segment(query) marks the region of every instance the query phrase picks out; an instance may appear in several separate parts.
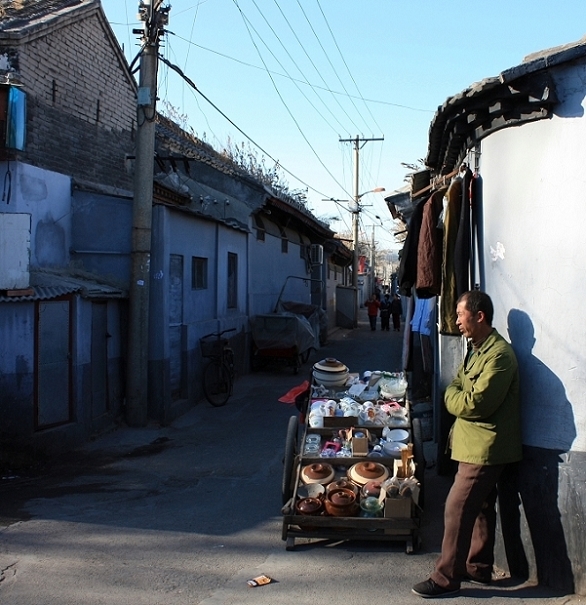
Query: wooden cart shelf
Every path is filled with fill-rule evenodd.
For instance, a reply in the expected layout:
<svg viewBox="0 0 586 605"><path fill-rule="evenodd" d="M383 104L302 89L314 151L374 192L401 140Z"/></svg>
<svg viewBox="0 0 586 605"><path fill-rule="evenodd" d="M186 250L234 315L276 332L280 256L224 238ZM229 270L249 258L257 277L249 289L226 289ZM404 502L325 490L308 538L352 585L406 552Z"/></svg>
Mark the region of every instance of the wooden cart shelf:
<svg viewBox="0 0 586 605"><path fill-rule="evenodd" d="M375 461L384 465L392 471L396 459L386 456L373 458L364 456L342 457L334 458L303 454L305 439L308 434L319 434L327 437L338 427L314 428L305 423L301 431L297 417L291 417L287 434L283 483L283 515L282 538L286 543L286 550L294 550L296 539L372 540L379 541L405 542L405 552L411 554L419 548L420 513L421 509L415 504L411 507L411 516L391 517L338 517L325 515L315 516L296 515L295 504L300 483L301 470L304 466L318 462L331 464L335 467L349 467L357 463L367 461ZM374 426L358 426L357 429L368 429L371 433L380 436L383 427ZM418 437L419 431L413 431L413 426L409 426L414 442ZM421 443L414 444L414 448L421 448Z"/></svg>

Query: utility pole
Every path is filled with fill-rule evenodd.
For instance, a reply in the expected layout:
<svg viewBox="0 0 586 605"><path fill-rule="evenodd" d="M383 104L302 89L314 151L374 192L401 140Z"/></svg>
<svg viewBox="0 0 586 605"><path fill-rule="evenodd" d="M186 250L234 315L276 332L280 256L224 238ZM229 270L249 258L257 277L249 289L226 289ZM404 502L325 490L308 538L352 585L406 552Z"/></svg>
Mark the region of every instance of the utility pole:
<svg viewBox="0 0 586 605"><path fill-rule="evenodd" d="M137 99L137 122L132 229L132 238L128 345L127 364L126 419L130 426L146 426L148 419L148 351L150 268L153 177L157 83L158 55L160 37L164 32L163 27L167 22L169 8L161 9L162 0L139 0L139 17L144 23L143 29L133 30L133 33L141 35L142 49L140 59L139 85Z"/></svg>
<svg viewBox="0 0 586 605"><path fill-rule="evenodd" d="M376 280L375 265L376 261L375 250L375 225L372 225L372 229L371 252L371 270L373 283L372 284L373 291L376 291Z"/></svg>
<svg viewBox="0 0 586 605"><path fill-rule="evenodd" d="M359 260L358 256L359 224L360 202L361 197L371 191L359 194L359 153L361 148L369 141L381 141L385 138L362 138L357 135L354 139L339 139L339 142L344 142L353 143L354 147L354 196L355 206L352 211L353 215L353 251L352 278L352 286L355 291L355 298L353 327L358 327L358 309L359 305L358 286L358 272ZM376 190L383 190L381 187Z"/></svg>

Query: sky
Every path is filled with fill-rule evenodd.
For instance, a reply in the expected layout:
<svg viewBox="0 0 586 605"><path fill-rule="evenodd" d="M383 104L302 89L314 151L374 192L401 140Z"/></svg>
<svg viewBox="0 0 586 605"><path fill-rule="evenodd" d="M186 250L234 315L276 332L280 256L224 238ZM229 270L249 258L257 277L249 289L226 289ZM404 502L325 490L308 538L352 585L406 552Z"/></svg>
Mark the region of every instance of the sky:
<svg viewBox="0 0 586 605"><path fill-rule="evenodd" d="M582 0L535 1L491 0L482 3L442 0L174 0L169 11L168 33L162 39L161 54L195 83L198 93L175 71L160 63L158 81L158 111L175 116L175 120L220 151L228 147L243 146L270 170L278 161L281 177L291 191L305 190L309 209L339 233L351 233L357 155L358 159L358 191L361 195L360 237L371 241L373 233L378 249L400 247L391 235L395 227L383 197L406 185L405 177L413 171L404 164L422 167L427 153L429 127L438 106L473 83L521 63L524 57L533 52L576 41L586 35L586 2ZM131 32L142 25L137 21L138 0L102 0L103 9L130 63L139 51L139 37ZM358 155L355 151L356 137L360 139ZM369 193L383 186L385 193Z"/></svg>

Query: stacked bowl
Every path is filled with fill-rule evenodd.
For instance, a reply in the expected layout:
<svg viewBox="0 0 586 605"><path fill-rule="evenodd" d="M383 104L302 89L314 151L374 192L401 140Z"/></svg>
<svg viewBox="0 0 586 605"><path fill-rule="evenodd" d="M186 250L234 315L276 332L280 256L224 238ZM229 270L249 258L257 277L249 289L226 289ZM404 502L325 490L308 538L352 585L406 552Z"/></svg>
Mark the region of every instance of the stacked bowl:
<svg viewBox="0 0 586 605"><path fill-rule="evenodd" d="M326 358L314 364L313 369L313 377L315 382L327 388L338 387L344 386L348 380L349 368L335 358Z"/></svg>

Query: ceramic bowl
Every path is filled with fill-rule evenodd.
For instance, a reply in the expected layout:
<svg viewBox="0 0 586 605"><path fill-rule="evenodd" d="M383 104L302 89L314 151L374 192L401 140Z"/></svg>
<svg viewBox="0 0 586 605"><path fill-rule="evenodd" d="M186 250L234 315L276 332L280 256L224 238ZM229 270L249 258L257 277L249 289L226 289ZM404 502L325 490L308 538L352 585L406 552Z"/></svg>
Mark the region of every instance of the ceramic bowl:
<svg viewBox="0 0 586 605"><path fill-rule="evenodd" d="M382 447L385 455L389 456L393 458L401 458L401 451L407 448L407 444L401 442L387 441L382 443Z"/></svg>
<svg viewBox="0 0 586 605"><path fill-rule="evenodd" d="M409 431L401 428L394 429L390 429L386 435L387 440L395 442L399 442L408 443L410 435Z"/></svg>

